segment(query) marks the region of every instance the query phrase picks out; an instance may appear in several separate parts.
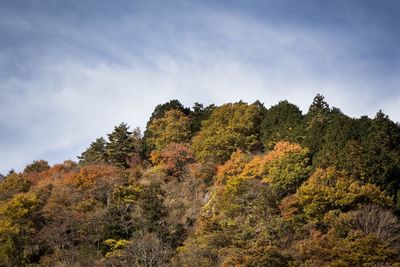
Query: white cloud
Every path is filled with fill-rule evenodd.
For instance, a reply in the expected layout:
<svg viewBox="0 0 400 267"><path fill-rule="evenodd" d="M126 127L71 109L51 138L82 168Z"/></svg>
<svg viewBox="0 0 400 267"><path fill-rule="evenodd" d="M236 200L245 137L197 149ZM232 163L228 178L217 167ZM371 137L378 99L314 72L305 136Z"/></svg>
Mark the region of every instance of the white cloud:
<svg viewBox="0 0 400 267"><path fill-rule="evenodd" d="M79 28L44 19L35 22L45 34L55 31L72 41L59 47L51 47L51 53L37 61L36 75L30 79L12 78L3 80L0 113L1 124L18 132L20 136L1 136L0 172L4 173L11 168L21 169L25 165L35 159L44 158L52 163L75 157L96 138L112 131L112 127L123 121L134 127L139 125L143 128L155 105L174 99L180 99L186 106L197 102L221 104L241 100L252 102L259 99L268 107L286 98L306 111L314 95L319 92L324 94L330 104L353 116L372 115L380 108L388 112L392 119L400 120L397 107L400 102L399 96L388 99L376 97L376 88L381 85L379 77L363 77L359 73L368 73L367 61L355 61L350 57L359 44L349 35L342 35L339 39L326 33L299 27L268 25L249 17L202 10L201 16L186 17L195 29L177 27L177 21L168 19L159 21L162 25L156 24L153 17L122 17L111 26L99 27L90 26ZM30 29L28 24L20 22L21 28ZM399 81L393 78L392 86L399 86ZM131 43L135 39L140 39L141 44ZM90 51L91 44L97 52ZM82 51L80 44L86 46ZM147 30L148 25L155 26Z"/></svg>

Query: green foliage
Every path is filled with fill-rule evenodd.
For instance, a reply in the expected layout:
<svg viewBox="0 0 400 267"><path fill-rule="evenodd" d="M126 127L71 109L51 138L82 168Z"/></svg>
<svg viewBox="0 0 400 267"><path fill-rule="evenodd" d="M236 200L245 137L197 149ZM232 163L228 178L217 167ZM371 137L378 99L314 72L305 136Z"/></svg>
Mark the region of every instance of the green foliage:
<svg viewBox="0 0 400 267"><path fill-rule="evenodd" d="M31 183L30 181L25 178L22 174L18 174L14 172L8 175L3 179L0 182L0 201L9 198L18 193L21 193L26 192L30 189Z"/></svg>
<svg viewBox="0 0 400 267"><path fill-rule="evenodd" d="M238 149L245 151L253 151L260 148L259 137L259 126L261 118L261 108L255 104L249 105L243 102L239 102L232 104L226 104L219 107L215 108L209 118L203 122L202 128L198 134L193 138L193 145L195 153L197 159L203 162L211 162L219 164L229 159L231 154Z"/></svg>
<svg viewBox="0 0 400 267"><path fill-rule="evenodd" d="M129 127L124 123L119 124L121 125L115 127L113 132L108 135L109 142L106 145L105 150L107 161L118 166L126 168L130 166L130 164L132 157L141 152L141 148L142 144L140 130L137 128L132 132L129 131Z"/></svg>
<svg viewBox="0 0 400 267"><path fill-rule="evenodd" d="M290 197L295 199L294 205L299 207L306 218L311 221L320 222L324 216L328 211L337 209L343 211L350 210L356 208L358 204L367 203L375 203L384 207L388 207L392 206L392 199L386 195L377 186L368 183L364 184L348 176L344 172L339 172L333 168L329 168L327 169L317 169L315 173L299 188L295 195Z"/></svg>
<svg viewBox="0 0 400 267"><path fill-rule="evenodd" d="M247 180L241 179L236 186L236 190L229 190L228 186L218 190L210 201L205 207L203 216L201 217L198 230L179 251L178 263L182 266L192 266L191 264L198 266L254 266L273 266L273 261L279 266L285 266L290 258L279 250L282 241L281 236L283 229L287 229L286 223L278 217L277 201L269 187L258 180Z"/></svg>
<svg viewBox="0 0 400 267"><path fill-rule="evenodd" d="M131 133L128 125L122 122L120 125L116 126L111 134L108 134L108 142L102 137L93 142L87 150L82 153L81 156L78 156L80 165L101 164L106 163L115 165L119 167L126 168L138 163L143 149L141 132L139 128L135 128Z"/></svg>
<svg viewBox="0 0 400 267"><path fill-rule="evenodd" d="M314 165L319 167L324 168L331 166L335 166L339 168L344 168L343 163L344 163L343 158L347 156L343 152L349 142L357 142L359 138L358 126L355 120L348 117L336 109L337 110L332 110L330 117L325 129L325 133L323 137L323 143L318 151L315 156L314 161Z"/></svg>
<svg viewBox="0 0 400 267"><path fill-rule="evenodd" d="M345 213L341 213L331 218L328 230L324 232L314 229L311 230L310 236L306 239L295 242L295 247L302 262L312 266L379 266L386 265L393 266L400 261L398 242L392 238L398 236L395 232L399 230L400 225L397 219L390 211L382 209L376 206L367 205L356 211Z"/></svg>
<svg viewBox="0 0 400 267"><path fill-rule="evenodd" d="M160 104L156 106L147 123L146 128L143 139L144 139L145 150L145 154L150 154L150 153L154 148L153 146L152 148L152 143L150 142L151 147L146 147L149 143L147 139L151 138L153 134L151 130L150 128L149 130L150 125L153 124L154 120L159 119L165 116L166 112L170 111L171 110L175 110L179 111L188 116L190 114L190 110L189 108L185 108L178 100L174 99L175 100L170 100L170 101L163 104Z"/></svg>
<svg viewBox="0 0 400 267"><path fill-rule="evenodd" d="M119 203L136 203L140 197L140 196L143 191L143 186L139 184L129 184L125 185L122 185L114 187L113 192L113 200Z"/></svg>
<svg viewBox="0 0 400 267"><path fill-rule="evenodd" d="M174 99L175 100L170 100L170 101L163 104L160 104L156 106L147 124L147 128L153 121L153 120L161 118L165 116L165 113L171 110L176 110L180 111L186 115L189 115L190 111L190 109L189 108L185 108L178 100ZM146 132L145 135L146 137Z"/></svg>
<svg viewBox="0 0 400 267"><path fill-rule="evenodd" d="M217 178L217 183L221 183L226 184L229 189L234 189L237 183L244 179L258 179L263 181L269 185L276 195L280 198L284 196L295 192L302 182L306 180L311 171L309 153L308 149L304 149L299 145L290 143L285 141L281 141L276 144L273 150L267 153L258 155L252 158L244 153L240 151L233 153L230 160L218 167Z"/></svg>
<svg viewBox="0 0 400 267"><path fill-rule="evenodd" d="M176 143L185 142L189 141L191 135L190 130L190 118L182 112L178 110L173 109L168 111L167 111L163 117L154 119L149 125L148 129L150 133L146 140L146 148L153 150L161 150L166 147L170 143Z"/></svg>
<svg viewBox="0 0 400 267"><path fill-rule="evenodd" d="M368 130L368 134L363 142L365 163L366 169L366 174L370 182L376 183L383 186L394 194L400 189L400 181L398 178L400 174L400 127L389 119L386 115L379 111L376 116L372 121L371 125Z"/></svg>
<svg viewBox="0 0 400 267"><path fill-rule="evenodd" d="M206 107L205 107L201 104L196 102L193 106L191 112L190 110L191 126L191 133L194 134L200 131L202 123L204 120L208 119L215 107L213 104Z"/></svg>
<svg viewBox="0 0 400 267"><path fill-rule="evenodd" d="M99 138L81 155L79 165L69 160L51 167L44 161L33 161L21 174L13 171L0 180L0 266L267 266L400 266L400 225L399 221L400 199L400 126L380 111L373 120L365 116L357 119L348 117L336 108L330 108L322 95L317 95L305 117L296 105L283 101L267 110L259 100L250 105L241 102L214 107L195 103L192 109L185 108L176 100L157 106L149 121L143 139L138 129L131 132L126 124L121 124L105 139Z"/></svg>
<svg viewBox="0 0 400 267"><path fill-rule="evenodd" d="M82 153L78 158L79 158L79 164L82 165L95 164L104 163L107 161L106 154L106 140L102 137L97 139L96 140L96 141L91 143L91 144L87 150Z"/></svg>
<svg viewBox="0 0 400 267"><path fill-rule="evenodd" d="M282 101L266 110L263 119L261 123L261 141L268 149L272 149L277 142L283 140L294 142L298 142L301 137L301 128L303 124L303 117L302 113L298 107L292 104L285 100L286 101Z"/></svg>
<svg viewBox="0 0 400 267"><path fill-rule="evenodd" d="M320 150L323 144L323 140L325 133L329 120L329 116L331 112L328 103L325 101L323 95L317 94L313 101L312 105L309 108L309 110L305 117L306 122L305 129L305 137L302 144L310 149L311 153L313 154Z"/></svg>
<svg viewBox="0 0 400 267"><path fill-rule="evenodd" d="M139 200L141 211L140 218L141 222L141 226L149 232L155 232L162 235L164 231L163 226L163 219L167 216L167 211L164 205L163 200L163 195L164 193L161 188L159 184L153 183L146 187L145 187L143 191Z"/></svg>
<svg viewBox="0 0 400 267"><path fill-rule="evenodd" d="M105 255L106 258L113 257L121 257L123 254L122 250L127 247L130 243L128 240L121 239L119 240L112 239L108 239L104 241L104 244L108 247L108 251Z"/></svg>
<svg viewBox="0 0 400 267"><path fill-rule="evenodd" d="M269 159L264 167L265 176L262 178L265 182L269 183L273 191L280 197L290 194L295 192L302 182L306 180L311 171L310 164L309 149L304 149L300 146L296 144L292 144L285 142L280 142L275 147L273 151L268 155Z"/></svg>
<svg viewBox="0 0 400 267"><path fill-rule="evenodd" d="M28 263L32 252L30 250L30 237L35 231L35 225L34 216L39 204L37 196L32 193L19 193L9 200L4 202L0 202L0 264L7 266L19 266Z"/></svg>
<svg viewBox="0 0 400 267"><path fill-rule="evenodd" d="M26 166L24 170L24 173L39 173L43 171L48 170L50 167L47 161L43 160L37 160L32 163Z"/></svg>

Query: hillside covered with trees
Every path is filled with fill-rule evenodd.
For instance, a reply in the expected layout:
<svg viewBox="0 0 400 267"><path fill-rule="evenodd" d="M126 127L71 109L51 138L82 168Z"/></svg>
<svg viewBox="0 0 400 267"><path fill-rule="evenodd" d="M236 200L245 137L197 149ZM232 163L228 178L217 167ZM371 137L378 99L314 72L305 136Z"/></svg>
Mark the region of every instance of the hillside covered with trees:
<svg viewBox="0 0 400 267"><path fill-rule="evenodd" d="M240 102L207 106L197 103L191 108L185 107L177 100L158 105L154 110L143 133L137 128L132 129L124 123L115 127L110 134L93 141L75 162L70 160L51 166L44 160L36 160L21 172L11 171L0 180L0 266L273 266L400 266L400 125L392 121L380 110L375 117L351 118L326 102L323 96L317 94L305 115L296 105L283 101L267 109L259 100L251 104Z"/></svg>

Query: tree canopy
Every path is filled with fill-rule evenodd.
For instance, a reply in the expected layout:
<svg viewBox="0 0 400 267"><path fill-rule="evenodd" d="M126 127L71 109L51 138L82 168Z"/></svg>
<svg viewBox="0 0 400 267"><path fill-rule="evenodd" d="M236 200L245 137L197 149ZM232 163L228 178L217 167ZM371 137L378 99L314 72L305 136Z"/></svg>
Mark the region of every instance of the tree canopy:
<svg viewBox="0 0 400 267"><path fill-rule="evenodd" d="M143 137L138 127L131 130L125 122L115 126L110 133L95 140L78 158L79 163L69 160L51 166L46 160L36 160L26 166L22 172L11 171L0 179L0 266L273 266L400 266L400 126L379 110L374 118L365 117L353 118L328 104L322 95L316 95L306 114L286 100L267 108L259 101L249 104L241 101L218 106L195 103L192 108L186 108L177 99L158 105L151 116Z"/></svg>
<svg viewBox="0 0 400 267"><path fill-rule="evenodd" d="M209 161L216 163L224 163L236 149L240 149L244 151L256 151L260 146L259 137L260 131L259 127L262 116L260 107L254 103L250 105L244 102L238 102L231 104L226 104L216 108L212 112L209 118L203 122L201 129L193 140L193 145L195 153L197 159L204 162Z"/></svg>

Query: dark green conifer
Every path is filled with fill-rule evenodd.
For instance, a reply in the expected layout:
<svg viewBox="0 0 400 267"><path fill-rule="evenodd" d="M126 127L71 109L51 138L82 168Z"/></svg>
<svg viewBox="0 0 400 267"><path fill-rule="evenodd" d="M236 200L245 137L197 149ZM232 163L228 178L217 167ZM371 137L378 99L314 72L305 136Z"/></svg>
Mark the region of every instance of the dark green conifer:
<svg viewBox="0 0 400 267"><path fill-rule="evenodd" d="M141 148L141 136L140 131L138 128L131 132L129 131L129 127L126 123L121 123L120 125L115 127L113 132L110 134L108 134L109 141L106 145L105 149L107 160L110 163L124 168L128 168L131 160L133 156L140 152Z"/></svg>
<svg viewBox="0 0 400 267"><path fill-rule="evenodd" d="M106 152L106 140L102 137L99 138L95 140L97 141L92 142L88 149L81 154L81 156L78 156L80 166L81 165L96 164L100 163L104 163L107 161Z"/></svg>

